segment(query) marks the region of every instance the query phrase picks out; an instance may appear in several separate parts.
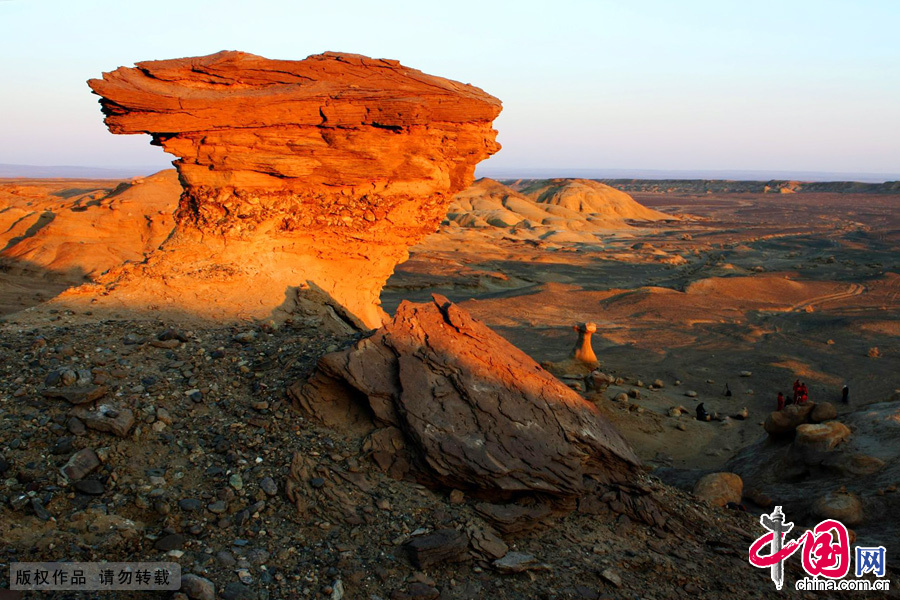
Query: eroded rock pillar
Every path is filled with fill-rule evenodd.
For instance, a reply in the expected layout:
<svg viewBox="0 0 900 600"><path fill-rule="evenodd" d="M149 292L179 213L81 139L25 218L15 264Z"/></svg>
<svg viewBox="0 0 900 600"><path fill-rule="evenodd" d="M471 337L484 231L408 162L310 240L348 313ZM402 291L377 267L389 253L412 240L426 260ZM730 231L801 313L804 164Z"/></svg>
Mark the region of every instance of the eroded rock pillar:
<svg viewBox="0 0 900 600"><path fill-rule="evenodd" d="M116 134L149 133L153 142L179 158L174 162L183 188L173 235L142 265L129 265L101 279L105 301L131 306L178 309L213 318L261 318L298 309L329 316L352 327L377 328L386 318L379 304L380 291L398 263L407 259L407 249L437 229L454 194L471 184L476 164L499 149L492 123L502 108L499 100L472 86L429 75L392 61L331 52L298 61L271 60L239 52L222 52L209 56L137 63L135 68L122 67L87 83L100 97L107 127Z"/></svg>

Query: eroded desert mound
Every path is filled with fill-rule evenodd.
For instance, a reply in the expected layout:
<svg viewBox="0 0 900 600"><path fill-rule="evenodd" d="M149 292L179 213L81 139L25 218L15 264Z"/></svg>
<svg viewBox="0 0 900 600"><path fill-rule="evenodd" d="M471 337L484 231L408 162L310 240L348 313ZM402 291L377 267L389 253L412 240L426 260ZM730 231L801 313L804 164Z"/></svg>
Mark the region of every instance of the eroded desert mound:
<svg viewBox="0 0 900 600"><path fill-rule="evenodd" d="M211 265L223 239L208 234L201 239L211 247L204 255L196 244L190 254L179 255L188 246L178 241L182 231L175 226L183 189L176 170L167 170L150 176L127 181L103 180L10 180L0 183L0 260L3 264L3 285L0 294L0 313L14 312L62 293L57 302L62 306L84 304L115 307L122 313L136 309L167 310L177 308L177 292L170 289L186 277L193 288L184 292L195 295L219 282L229 289L229 275L237 273L235 265L217 272ZM601 216L614 209L604 200L585 205L584 213L551 203L539 202L497 181L483 178L453 196L439 238L482 247L504 237L541 245L583 243L598 245L611 235L627 235L638 226L660 222L637 219L648 210L629 199L637 208L618 217ZM216 293L210 292L210 313L180 305L183 311L210 317L227 316ZM185 259L207 256L207 271L189 270L189 262L177 268L171 265L180 255ZM266 257L244 256L245 267L260 277L259 262ZM670 222L679 217L650 210ZM285 297L273 290L269 302ZM69 289L89 281L100 285ZM557 180L560 190L568 187L564 181ZM312 290L305 290L306 297L315 296ZM286 311L297 312L288 302ZM351 247L347 255L357 257ZM172 268L171 274L159 270ZM316 310L311 302L304 306Z"/></svg>
<svg viewBox="0 0 900 600"><path fill-rule="evenodd" d="M302 61L271 60L239 52L223 52L205 57L143 62L132 68L120 68L88 83L100 97L109 130L121 134L150 133L154 142L179 158L174 163L184 188L175 217L175 233L144 263L111 274L100 283L113 291L104 301L135 307L159 306L216 318L267 317L280 307L292 309L298 302L308 311L331 315L360 328L376 328L384 321L378 294L396 265L407 258L407 248L436 230L453 195L471 184L475 165L499 149L491 123L501 110L500 101L475 87L425 74L392 61L335 53L312 56Z"/></svg>
<svg viewBox="0 0 900 600"><path fill-rule="evenodd" d="M0 201L4 208L0 212L0 257L10 262L16 261L24 268L41 268L60 275L96 277L129 261L139 261L159 246L171 233L174 225L172 214L175 200L181 191L175 172L170 170L128 183L109 183L106 190L93 181L83 188L52 182L42 185L11 184L0 187Z"/></svg>
<svg viewBox="0 0 900 600"><path fill-rule="evenodd" d="M550 180L530 180L514 183L512 187L538 203L559 207L582 214L593 215L597 221L607 220L612 224L625 220L648 221L672 220L673 216L643 206L628 194L603 183L584 179L552 179Z"/></svg>
<svg viewBox="0 0 900 600"><path fill-rule="evenodd" d="M484 177L456 196L448 211L447 224L452 228L458 227L483 231L500 230L525 240L569 243L598 243L597 234L630 229L632 222L672 221L677 217L646 208L625 193L598 182L586 180L563 180L515 182L512 187Z"/></svg>

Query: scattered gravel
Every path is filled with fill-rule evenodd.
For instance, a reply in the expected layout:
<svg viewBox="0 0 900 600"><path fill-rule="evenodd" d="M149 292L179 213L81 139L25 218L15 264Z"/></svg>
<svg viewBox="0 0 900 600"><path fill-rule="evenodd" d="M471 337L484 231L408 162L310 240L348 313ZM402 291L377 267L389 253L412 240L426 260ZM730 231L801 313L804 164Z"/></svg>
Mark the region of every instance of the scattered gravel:
<svg viewBox="0 0 900 600"><path fill-rule="evenodd" d="M185 574L183 594L191 599L346 598L550 599L615 597L670 598L700 590L702 598L769 598L772 589L768 574L748 566L745 556L755 521L748 515L703 507L684 494L648 478L647 488L697 529L691 535L630 523L625 515L573 513L540 532L502 541L474 510L478 498L450 490L439 492L384 476L362 450L359 442L309 422L289 405L284 393L286 384L307 376L326 349L346 346L352 339L328 334L311 323L233 328L188 327L153 321L76 321L62 312L47 323L22 326L12 317L0 326L0 531L2 562L54 560L177 561ZM438 562L423 572L412 565L403 545L415 535L455 530L452 536L454 562ZM302 457L310 490L306 506L296 506L285 496L285 483L294 456ZM48 383L61 390L82 383L88 372L93 386L105 386L105 395L78 407L61 396L47 397ZM97 409L111 422L130 410L134 421L121 438L116 428L91 427L69 413L82 408ZM172 594L141 594L134 598L172 598ZM519 553L498 563L506 551Z"/></svg>

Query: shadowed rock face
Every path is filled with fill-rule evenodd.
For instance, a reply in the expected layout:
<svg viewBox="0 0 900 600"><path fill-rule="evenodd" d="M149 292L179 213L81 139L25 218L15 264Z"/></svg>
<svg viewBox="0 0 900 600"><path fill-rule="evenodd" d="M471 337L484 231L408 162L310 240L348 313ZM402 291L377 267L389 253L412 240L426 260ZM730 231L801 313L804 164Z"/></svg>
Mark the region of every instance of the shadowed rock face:
<svg viewBox="0 0 900 600"><path fill-rule="evenodd" d="M364 435L370 431L369 444L376 461L397 477L409 474L427 484L463 490L492 501L515 499L527 493L571 501L604 483L633 481L639 462L628 445L594 407L505 340L445 298L435 295L432 304L402 303L392 321L350 349L325 356L309 383L298 382L288 392L299 406L331 427Z"/></svg>
<svg viewBox="0 0 900 600"><path fill-rule="evenodd" d="M118 273L108 283L134 304L164 302L213 317L266 316L285 301L290 306L294 287L315 306L329 304L356 326L375 328L384 321L378 294L397 263L407 259L407 249L437 228L453 195L472 183L475 165L499 149L491 123L501 110L500 101L475 87L424 74L393 61L332 52L297 61L271 60L239 52L222 52L211 56L139 63L135 68L120 68L88 82L100 99L109 129L116 134L150 133L156 145L179 157L174 163L184 189L176 216L176 232L145 265Z"/></svg>

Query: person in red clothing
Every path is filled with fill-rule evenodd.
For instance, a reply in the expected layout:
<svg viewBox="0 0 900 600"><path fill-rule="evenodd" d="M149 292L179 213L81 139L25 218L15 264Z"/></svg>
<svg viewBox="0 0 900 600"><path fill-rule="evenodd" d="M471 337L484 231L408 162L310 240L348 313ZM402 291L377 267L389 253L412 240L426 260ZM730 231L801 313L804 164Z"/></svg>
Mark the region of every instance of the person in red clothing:
<svg viewBox="0 0 900 600"><path fill-rule="evenodd" d="M796 403L800 395L801 383L798 378L793 384L793 402Z"/></svg>
<svg viewBox="0 0 900 600"><path fill-rule="evenodd" d="M785 407L785 397L783 393L779 391L777 398L777 411L782 411Z"/></svg>
<svg viewBox="0 0 900 600"><path fill-rule="evenodd" d="M800 390L800 396L799 403L804 405L807 401L808 397L808 388L805 383L801 383Z"/></svg>

